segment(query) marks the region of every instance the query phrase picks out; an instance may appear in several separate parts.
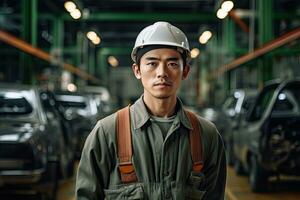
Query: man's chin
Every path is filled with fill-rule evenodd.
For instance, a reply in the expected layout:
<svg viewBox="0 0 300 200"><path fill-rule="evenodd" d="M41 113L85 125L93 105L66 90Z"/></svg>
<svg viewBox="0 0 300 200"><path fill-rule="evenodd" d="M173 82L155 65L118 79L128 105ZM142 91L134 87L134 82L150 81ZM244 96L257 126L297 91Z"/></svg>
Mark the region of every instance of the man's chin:
<svg viewBox="0 0 300 200"><path fill-rule="evenodd" d="M156 98L161 99L164 100L162 99L167 99L171 97L173 95L167 94L158 94L154 95Z"/></svg>

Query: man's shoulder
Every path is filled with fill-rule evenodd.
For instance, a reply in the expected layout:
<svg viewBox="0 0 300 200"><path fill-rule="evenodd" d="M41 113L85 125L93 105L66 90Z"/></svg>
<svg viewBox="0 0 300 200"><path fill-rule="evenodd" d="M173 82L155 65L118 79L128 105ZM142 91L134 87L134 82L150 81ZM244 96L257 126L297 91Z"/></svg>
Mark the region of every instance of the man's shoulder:
<svg viewBox="0 0 300 200"><path fill-rule="evenodd" d="M104 130L112 130L112 128L114 128L116 123L117 111L101 119L97 122L98 127L100 127Z"/></svg>
<svg viewBox="0 0 300 200"><path fill-rule="evenodd" d="M202 132L201 131L202 136L209 139L210 140L214 140L218 138L219 137L219 133L214 123L203 117L195 113L198 119Z"/></svg>
<svg viewBox="0 0 300 200"><path fill-rule="evenodd" d="M214 123L203 117L199 115L197 115L199 121L201 126L206 129L212 130L216 130L216 127Z"/></svg>

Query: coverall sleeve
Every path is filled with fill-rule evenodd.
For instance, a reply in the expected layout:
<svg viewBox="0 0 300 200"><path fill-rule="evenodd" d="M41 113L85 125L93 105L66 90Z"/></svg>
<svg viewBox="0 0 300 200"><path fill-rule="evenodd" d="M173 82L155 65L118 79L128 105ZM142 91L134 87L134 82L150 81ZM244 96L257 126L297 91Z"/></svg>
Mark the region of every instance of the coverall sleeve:
<svg viewBox="0 0 300 200"><path fill-rule="evenodd" d="M110 162L108 146L106 142L105 135L100 123L99 121L87 138L83 149L78 169L76 183L76 189L75 191L76 195L76 199L81 200L104 200L104 193L103 188L108 185L109 177Z"/></svg>
<svg viewBox="0 0 300 200"><path fill-rule="evenodd" d="M216 128L214 127L214 133L211 139L211 142L209 146L209 150L207 156L206 155L207 159L204 162L205 167L204 168L204 173L206 176L207 190L206 194L204 198L206 200L224 200L225 193L226 179L227 169L225 153L224 146L222 139Z"/></svg>

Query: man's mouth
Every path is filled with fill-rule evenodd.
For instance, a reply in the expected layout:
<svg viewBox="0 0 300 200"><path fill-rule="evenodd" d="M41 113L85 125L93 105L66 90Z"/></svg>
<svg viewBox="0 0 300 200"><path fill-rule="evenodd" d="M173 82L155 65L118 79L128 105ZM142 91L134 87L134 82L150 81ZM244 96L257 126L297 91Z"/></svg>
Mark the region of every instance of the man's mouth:
<svg viewBox="0 0 300 200"><path fill-rule="evenodd" d="M172 83L168 82L157 82L159 83L155 83L154 86L172 86Z"/></svg>

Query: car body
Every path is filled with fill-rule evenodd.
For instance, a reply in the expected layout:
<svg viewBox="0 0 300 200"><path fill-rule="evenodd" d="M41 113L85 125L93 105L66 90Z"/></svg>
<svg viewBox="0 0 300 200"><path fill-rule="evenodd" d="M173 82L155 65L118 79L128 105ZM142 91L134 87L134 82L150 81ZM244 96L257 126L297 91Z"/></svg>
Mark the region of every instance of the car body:
<svg viewBox="0 0 300 200"><path fill-rule="evenodd" d="M268 178L274 175L281 175L279 174L298 176L300 175L300 80L273 81L267 84L260 93L248 113L243 115L233 136L235 159L235 168L238 173L244 171L249 173L250 186L254 192L262 192L268 190Z"/></svg>
<svg viewBox="0 0 300 200"><path fill-rule="evenodd" d="M96 123L101 117L101 113L98 109L98 104L96 100L93 95L88 94L84 93L78 93L63 91L55 91L55 97L57 102L64 107L64 114L71 123L73 128L73 133L72 137L77 138L76 151L77 158L79 158L86 138Z"/></svg>
<svg viewBox="0 0 300 200"><path fill-rule="evenodd" d="M73 159L66 155L66 146L64 142L64 137L60 123L56 118L54 112L44 108L41 101L39 91L37 88L29 86L2 84L0 86L0 177L0 188L5 188L10 187L14 188L23 186L26 187L39 188L43 185L51 187L47 195L55 199L57 188L58 180L64 176L66 171L73 167Z"/></svg>
<svg viewBox="0 0 300 200"><path fill-rule="evenodd" d="M224 126L222 134L226 148L227 158L229 165L233 165L234 161L233 144L233 135L237 128L240 121L241 113L246 113L252 105L254 102L257 96L258 92L256 89L235 89L227 96L222 106L221 110L222 114L218 117L221 118L225 118L222 123L226 123L222 126Z"/></svg>

